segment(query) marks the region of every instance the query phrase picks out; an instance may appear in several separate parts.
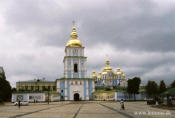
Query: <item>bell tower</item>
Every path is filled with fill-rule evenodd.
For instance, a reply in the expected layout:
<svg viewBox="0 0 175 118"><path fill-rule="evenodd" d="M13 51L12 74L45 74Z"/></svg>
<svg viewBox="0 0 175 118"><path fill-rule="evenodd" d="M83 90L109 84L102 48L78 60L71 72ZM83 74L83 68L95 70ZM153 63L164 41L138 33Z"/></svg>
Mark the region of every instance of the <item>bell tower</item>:
<svg viewBox="0 0 175 118"><path fill-rule="evenodd" d="M65 50L65 54L63 62L64 64L64 78L86 78L87 71L86 68L86 63L87 57L84 56L84 46L83 48L82 44L80 40L78 40L78 35L76 31L76 28L73 23L72 31L70 35L70 38L66 45Z"/></svg>
<svg viewBox="0 0 175 118"><path fill-rule="evenodd" d="M64 66L64 78L57 79L57 90L60 94L60 100L92 100L93 98L93 94L92 94L95 90L95 86L94 79L88 78L87 77L87 70L86 65L87 61L87 57L84 56L84 48L80 40L78 40L78 34L77 34L75 25L73 25L71 35L70 33L70 38L67 42L66 46L65 47L65 55L63 60Z"/></svg>

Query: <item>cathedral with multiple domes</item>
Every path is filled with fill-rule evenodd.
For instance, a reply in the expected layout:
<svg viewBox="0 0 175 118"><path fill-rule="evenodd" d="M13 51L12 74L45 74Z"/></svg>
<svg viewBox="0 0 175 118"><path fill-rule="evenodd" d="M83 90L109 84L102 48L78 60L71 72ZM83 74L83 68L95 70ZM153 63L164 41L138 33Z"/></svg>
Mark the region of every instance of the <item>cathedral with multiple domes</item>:
<svg viewBox="0 0 175 118"><path fill-rule="evenodd" d="M127 83L124 72L120 70L122 69L118 68L117 69L115 73L110 65L110 61L108 60L106 60L106 65L102 71L103 72L99 72L97 75L96 72L92 72L91 78L92 77L94 80L95 78L95 85L98 86L107 86L114 87L119 86L126 87Z"/></svg>

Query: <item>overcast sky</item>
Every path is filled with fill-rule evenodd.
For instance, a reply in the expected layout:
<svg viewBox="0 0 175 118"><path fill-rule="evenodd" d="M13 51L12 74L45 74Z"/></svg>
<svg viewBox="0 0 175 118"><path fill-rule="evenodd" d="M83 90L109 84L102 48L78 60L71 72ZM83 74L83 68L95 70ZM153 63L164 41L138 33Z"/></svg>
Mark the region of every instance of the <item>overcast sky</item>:
<svg viewBox="0 0 175 118"><path fill-rule="evenodd" d="M46 0L0 0L0 66L3 66L6 73L7 80L9 80L12 86L15 86L15 82L45 77L48 80L54 80L57 78L63 77L63 68L64 48L70 36L72 25L72 20L76 21L77 32L82 43L85 48L85 53L88 58L87 61L89 78L92 71L101 72L105 64L106 55L107 55L115 72L117 68L121 68L125 73L127 78L131 78L135 76L140 76L143 82L149 80L165 80L167 84L175 80L175 0L94 0Z"/></svg>

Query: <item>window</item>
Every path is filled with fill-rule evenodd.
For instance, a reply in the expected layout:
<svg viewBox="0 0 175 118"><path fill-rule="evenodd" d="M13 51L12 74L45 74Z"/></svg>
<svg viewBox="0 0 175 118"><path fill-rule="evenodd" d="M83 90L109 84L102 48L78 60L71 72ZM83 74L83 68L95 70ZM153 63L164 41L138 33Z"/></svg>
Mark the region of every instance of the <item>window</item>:
<svg viewBox="0 0 175 118"><path fill-rule="evenodd" d="M55 91L56 90L56 86L53 86L53 90Z"/></svg>
<svg viewBox="0 0 175 118"><path fill-rule="evenodd" d="M46 90L44 85L43 87L42 85L42 90L45 91Z"/></svg>
<svg viewBox="0 0 175 118"><path fill-rule="evenodd" d="M27 91L28 90L28 86L25 86L25 90Z"/></svg>
<svg viewBox="0 0 175 118"><path fill-rule="evenodd" d="M74 72L77 73L78 71L78 64L74 64Z"/></svg>
<svg viewBox="0 0 175 118"><path fill-rule="evenodd" d="M33 91L34 90L34 86L31 86L31 90Z"/></svg>
<svg viewBox="0 0 175 118"><path fill-rule="evenodd" d="M51 87L49 85L48 88L49 92L51 89Z"/></svg>
<svg viewBox="0 0 175 118"><path fill-rule="evenodd" d="M35 86L34 89L34 91L39 91L39 86Z"/></svg>

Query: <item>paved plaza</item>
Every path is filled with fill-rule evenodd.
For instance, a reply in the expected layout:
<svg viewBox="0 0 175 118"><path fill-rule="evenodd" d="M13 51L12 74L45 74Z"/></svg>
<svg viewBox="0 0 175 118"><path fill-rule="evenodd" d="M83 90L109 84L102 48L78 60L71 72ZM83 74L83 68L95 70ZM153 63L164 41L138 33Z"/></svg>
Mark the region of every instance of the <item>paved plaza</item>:
<svg viewBox="0 0 175 118"><path fill-rule="evenodd" d="M17 106L13 106L13 105L14 104L10 103L4 105L0 105L0 118L175 118L175 110L167 110L150 107L151 106L146 105L146 102L125 102L126 109L124 110L120 110L120 106L119 102L96 101L88 102L74 102L66 101L64 102L53 102L48 105L47 103L31 103L27 106L21 106L20 110Z"/></svg>

